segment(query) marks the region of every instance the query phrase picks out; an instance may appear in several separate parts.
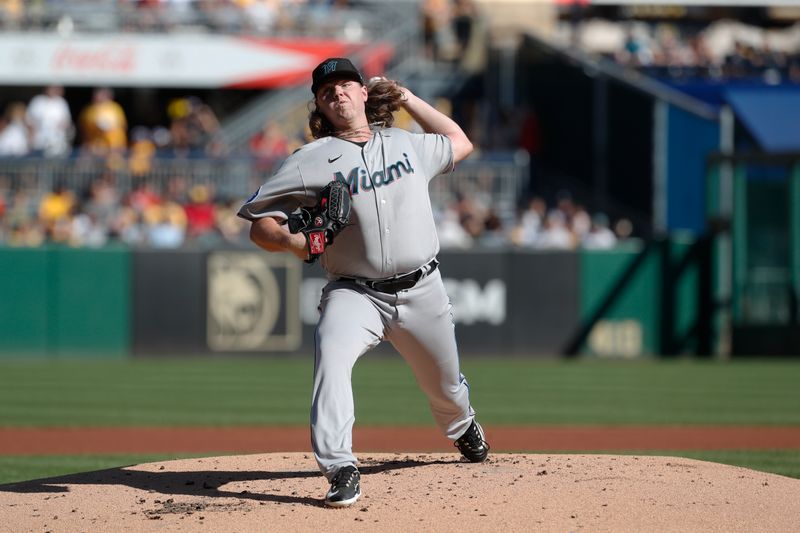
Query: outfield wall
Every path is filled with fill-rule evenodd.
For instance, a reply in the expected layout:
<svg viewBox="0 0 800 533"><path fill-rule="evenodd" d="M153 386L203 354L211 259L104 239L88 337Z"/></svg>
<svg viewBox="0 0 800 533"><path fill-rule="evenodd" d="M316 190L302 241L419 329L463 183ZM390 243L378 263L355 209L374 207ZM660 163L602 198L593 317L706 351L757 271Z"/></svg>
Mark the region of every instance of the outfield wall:
<svg viewBox="0 0 800 533"><path fill-rule="evenodd" d="M37 249L0 249L0 354L32 356L82 356L118 357L130 354L131 290L130 253L127 249L111 247L93 251L54 247Z"/></svg>
<svg viewBox="0 0 800 533"><path fill-rule="evenodd" d="M0 250L0 356L65 357L75 355L130 356L236 354L311 354L320 292L326 281L319 265L307 265L286 254L270 254L251 249L158 251L111 248L96 250L53 248ZM631 242L609 251L551 252L495 251L444 252L440 255L441 271L454 307L460 350L465 355L494 354L544 357L586 355L630 358L655 354L710 353L710 321L707 268L695 242Z"/></svg>

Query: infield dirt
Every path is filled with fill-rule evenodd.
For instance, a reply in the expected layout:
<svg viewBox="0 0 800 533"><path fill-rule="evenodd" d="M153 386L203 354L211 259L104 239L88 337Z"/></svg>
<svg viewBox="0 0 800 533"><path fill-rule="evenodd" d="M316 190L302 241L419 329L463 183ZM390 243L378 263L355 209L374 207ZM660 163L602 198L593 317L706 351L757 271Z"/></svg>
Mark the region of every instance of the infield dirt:
<svg viewBox="0 0 800 533"><path fill-rule="evenodd" d="M309 453L274 453L266 454L197 458L145 464L0 486L0 532L138 531L198 531L231 532L266 531L393 531L469 532L514 531L671 531L768 532L795 531L800 521L800 480L736 467L680 458L643 456L532 454L493 454L485 464L468 464L454 454L410 454L360 453L363 497L351 508L331 510L321 504L327 485Z"/></svg>

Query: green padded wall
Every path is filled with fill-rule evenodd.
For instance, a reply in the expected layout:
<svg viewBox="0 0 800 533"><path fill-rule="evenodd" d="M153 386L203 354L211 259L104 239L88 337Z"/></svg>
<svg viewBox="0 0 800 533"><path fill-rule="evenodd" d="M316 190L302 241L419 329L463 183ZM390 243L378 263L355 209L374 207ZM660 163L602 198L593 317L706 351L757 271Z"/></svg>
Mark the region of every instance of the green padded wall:
<svg viewBox="0 0 800 533"><path fill-rule="evenodd" d="M48 324L50 303L49 299L50 295L48 273L48 252L43 249L26 249L0 248L0 355L24 355L35 354L44 355L48 348Z"/></svg>
<svg viewBox="0 0 800 533"><path fill-rule="evenodd" d="M48 327L55 351L60 355L120 356L128 354L130 341L130 255L128 250L120 248L107 248L92 250L64 248L52 250L53 257L51 275L53 279L52 314L53 318Z"/></svg>
<svg viewBox="0 0 800 533"><path fill-rule="evenodd" d="M649 253L640 243L627 243L613 250L603 251L580 251L580 314L582 322L589 320L604 309L588 335L584 348L585 352L594 355L612 357L634 357L646 354L657 354L659 343L658 335L660 296L659 256L655 253Z"/></svg>
<svg viewBox="0 0 800 533"><path fill-rule="evenodd" d="M84 356L118 357L128 355L130 350L130 252L124 248L110 247L96 250L53 247L31 249L21 248L0 248L0 356L13 357L49 356L53 357Z"/></svg>

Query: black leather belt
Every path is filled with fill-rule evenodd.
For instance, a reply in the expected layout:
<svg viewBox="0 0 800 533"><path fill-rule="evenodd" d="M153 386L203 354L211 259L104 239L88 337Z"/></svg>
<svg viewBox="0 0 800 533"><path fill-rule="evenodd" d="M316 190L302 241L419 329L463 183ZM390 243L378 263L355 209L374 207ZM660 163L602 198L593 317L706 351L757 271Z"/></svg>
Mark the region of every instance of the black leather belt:
<svg viewBox="0 0 800 533"><path fill-rule="evenodd" d="M370 288L379 292L391 294L414 287L419 280L433 272L438 268L439 263L435 258L422 267L412 272L393 278L378 280L373 280L344 277L340 277L338 281L350 281Z"/></svg>

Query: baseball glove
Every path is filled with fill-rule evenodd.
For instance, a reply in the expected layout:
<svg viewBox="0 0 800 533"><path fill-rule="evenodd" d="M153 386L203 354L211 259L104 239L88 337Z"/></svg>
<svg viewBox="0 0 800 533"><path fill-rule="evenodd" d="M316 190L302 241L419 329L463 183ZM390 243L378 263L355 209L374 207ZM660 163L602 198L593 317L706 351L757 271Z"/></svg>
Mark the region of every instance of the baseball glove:
<svg viewBox="0 0 800 533"><path fill-rule="evenodd" d="M305 261L312 264L323 254L327 246L332 245L335 238L348 223L351 209L351 200L349 186L342 182L333 180L320 191L317 204L310 208L302 208L296 213L291 214L288 221L290 233L303 233L306 238L310 258Z"/></svg>

